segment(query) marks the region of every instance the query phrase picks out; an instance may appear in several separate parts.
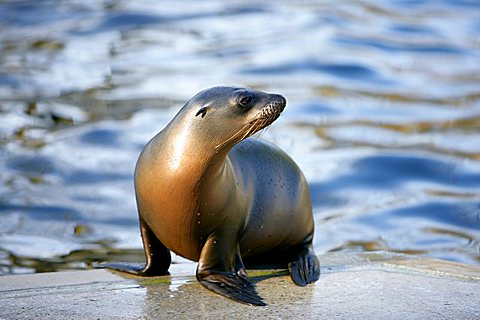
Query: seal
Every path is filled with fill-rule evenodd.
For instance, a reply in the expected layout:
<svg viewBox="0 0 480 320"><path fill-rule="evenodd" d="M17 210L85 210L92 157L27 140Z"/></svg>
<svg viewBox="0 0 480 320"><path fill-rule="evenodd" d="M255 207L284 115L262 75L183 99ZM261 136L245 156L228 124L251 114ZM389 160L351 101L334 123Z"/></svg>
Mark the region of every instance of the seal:
<svg viewBox="0 0 480 320"><path fill-rule="evenodd" d="M312 246L314 225L308 185L300 169L287 154L272 144L249 137L273 123L285 108L286 100L283 96L245 88L231 87L213 87L197 94L185 105L165 128L150 140L141 153L135 169L135 188L141 231L146 258L146 265L140 269L116 266L112 268L143 276L167 275L171 261L170 250L182 257L198 262L196 277L203 286L210 290L237 301L254 305L265 305L248 276L245 267L252 265L288 266L293 282L302 287L319 279L320 267Z"/></svg>

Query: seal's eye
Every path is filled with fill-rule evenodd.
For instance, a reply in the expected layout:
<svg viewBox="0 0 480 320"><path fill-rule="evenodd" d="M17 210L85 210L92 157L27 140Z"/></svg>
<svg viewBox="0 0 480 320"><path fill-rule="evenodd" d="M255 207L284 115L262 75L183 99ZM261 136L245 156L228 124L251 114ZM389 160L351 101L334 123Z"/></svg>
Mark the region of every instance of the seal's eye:
<svg viewBox="0 0 480 320"><path fill-rule="evenodd" d="M240 106L244 107L248 107L252 101L252 96L248 95L241 97L238 102Z"/></svg>
<svg viewBox="0 0 480 320"><path fill-rule="evenodd" d="M196 116L201 115L201 116L203 119L206 114L208 109L207 107L206 107L204 107L200 109L195 115Z"/></svg>

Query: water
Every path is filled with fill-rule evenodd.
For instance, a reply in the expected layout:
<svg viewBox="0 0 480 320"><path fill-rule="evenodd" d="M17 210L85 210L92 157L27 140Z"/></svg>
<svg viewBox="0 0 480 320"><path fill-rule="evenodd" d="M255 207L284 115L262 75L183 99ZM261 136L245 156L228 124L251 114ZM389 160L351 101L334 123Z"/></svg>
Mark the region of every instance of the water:
<svg viewBox="0 0 480 320"><path fill-rule="evenodd" d="M282 117L261 136L283 147L298 163L310 182L316 223L315 246L317 252L386 250L480 265L480 3L476 1L278 1L274 2L212 1L0 1L0 273L24 273L87 268L96 260L141 261L143 256L137 222L132 176L136 159L144 144L171 119L181 105L199 90L215 85L243 85L286 95L289 103Z"/></svg>

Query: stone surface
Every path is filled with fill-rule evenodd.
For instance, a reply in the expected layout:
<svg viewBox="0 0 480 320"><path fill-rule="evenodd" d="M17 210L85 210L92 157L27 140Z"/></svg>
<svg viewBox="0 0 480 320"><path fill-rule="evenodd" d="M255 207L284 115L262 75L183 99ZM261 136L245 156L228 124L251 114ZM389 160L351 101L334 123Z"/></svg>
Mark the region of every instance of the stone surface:
<svg viewBox="0 0 480 320"><path fill-rule="evenodd" d="M203 289L196 281L194 275L195 264L172 265L172 276L145 278L126 277L106 270L79 271L26 275L0 276L0 319L188 319L197 318L220 319L463 319L480 319L480 268L444 261L425 259L410 259L400 256L381 253L349 256L337 254L321 256L322 266L322 276L316 284L302 288L294 285L284 271L251 271L250 275L257 281L257 289L269 305L265 307L254 307L234 302Z"/></svg>

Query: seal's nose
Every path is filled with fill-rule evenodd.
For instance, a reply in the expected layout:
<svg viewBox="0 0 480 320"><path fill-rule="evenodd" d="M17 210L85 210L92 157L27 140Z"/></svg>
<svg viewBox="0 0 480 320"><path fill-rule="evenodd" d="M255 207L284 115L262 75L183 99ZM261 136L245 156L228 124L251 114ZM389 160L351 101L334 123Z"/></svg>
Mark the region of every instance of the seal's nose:
<svg viewBox="0 0 480 320"><path fill-rule="evenodd" d="M287 102L284 96L283 96L279 94L274 94L273 101L280 105L280 106L282 109L282 111L285 107Z"/></svg>

